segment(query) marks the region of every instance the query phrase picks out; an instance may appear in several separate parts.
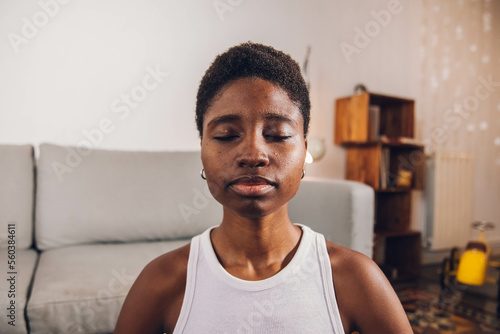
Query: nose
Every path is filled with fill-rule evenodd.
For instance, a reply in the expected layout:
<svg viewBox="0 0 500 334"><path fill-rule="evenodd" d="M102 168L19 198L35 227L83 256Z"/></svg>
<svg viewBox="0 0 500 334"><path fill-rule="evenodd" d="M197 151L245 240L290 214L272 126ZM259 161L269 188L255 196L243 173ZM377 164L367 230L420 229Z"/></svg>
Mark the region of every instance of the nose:
<svg viewBox="0 0 500 334"><path fill-rule="evenodd" d="M266 149L266 145L264 139L265 138L261 138L257 135L246 136L246 137L240 144L240 151L236 160L237 165L240 167L247 167L251 168L256 167L263 167L269 165L269 158Z"/></svg>

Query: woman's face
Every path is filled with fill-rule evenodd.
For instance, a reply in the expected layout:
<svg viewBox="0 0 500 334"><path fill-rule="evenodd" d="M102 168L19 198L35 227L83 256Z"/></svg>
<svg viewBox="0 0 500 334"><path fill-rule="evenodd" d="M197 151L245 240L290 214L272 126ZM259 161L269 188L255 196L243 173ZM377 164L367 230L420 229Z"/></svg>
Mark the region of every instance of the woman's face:
<svg viewBox="0 0 500 334"><path fill-rule="evenodd" d="M295 194L299 187L305 161L307 144L303 133L303 120L300 110L289 98L286 92L274 84L259 78L243 78L235 81L224 88L215 98L211 106L204 115L201 155L209 188L215 199L227 209L243 217L252 218L262 217L274 212L285 205Z"/></svg>

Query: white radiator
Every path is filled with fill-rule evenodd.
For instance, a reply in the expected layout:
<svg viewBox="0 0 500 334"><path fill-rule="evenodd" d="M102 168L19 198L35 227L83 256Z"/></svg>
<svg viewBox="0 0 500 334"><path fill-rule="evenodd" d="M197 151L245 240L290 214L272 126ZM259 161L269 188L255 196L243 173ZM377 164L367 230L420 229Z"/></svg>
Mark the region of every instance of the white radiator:
<svg viewBox="0 0 500 334"><path fill-rule="evenodd" d="M432 155L428 161L427 170L426 200L427 206L427 227L426 225L428 245L430 250L439 250L448 249L454 247L464 247L471 235L472 212L473 200L472 195L473 191L472 176L472 158L470 154L464 153L437 152Z"/></svg>

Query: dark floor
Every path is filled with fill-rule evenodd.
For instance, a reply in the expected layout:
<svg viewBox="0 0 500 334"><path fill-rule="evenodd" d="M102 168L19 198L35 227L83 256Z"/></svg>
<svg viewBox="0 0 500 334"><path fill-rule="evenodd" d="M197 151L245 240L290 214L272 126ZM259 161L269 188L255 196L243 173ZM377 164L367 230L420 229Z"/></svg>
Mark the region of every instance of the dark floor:
<svg viewBox="0 0 500 334"><path fill-rule="evenodd" d="M488 312L494 313L496 312L497 304L498 284L485 283L481 286L467 286L463 285L462 287L456 289L457 301L463 303L482 309ZM439 270L439 265L433 265L431 266L426 266L422 267L419 283L421 287L427 290L439 293L440 290L438 268ZM498 279L498 270L494 268L490 268L488 271L489 276Z"/></svg>
<svg viewBox="0 0 500 334"><path fill-rule="evenodd" d="M498 289L497 284L486 283L481 286L452 285L446 290L446 294L441 294L446 297L446 302L453 305L464 306L468 308L475 309L488 314L494 318L497 310L497 297ZM393 285L396 291L413 288L428 292L438 297L442 291L439 281L439 271L440 265L429 265L421 267L421 273L419 279L411 282L399 283ZM414 329L415 333L492 333L483 331L462 331L456 329L452 331L442 331L429 328L429 330L417 331ZM490 268L488 275L494 278L498 279L499 275L498 269ZM500 330L495 330L493 333L500 333Z"/></svg>

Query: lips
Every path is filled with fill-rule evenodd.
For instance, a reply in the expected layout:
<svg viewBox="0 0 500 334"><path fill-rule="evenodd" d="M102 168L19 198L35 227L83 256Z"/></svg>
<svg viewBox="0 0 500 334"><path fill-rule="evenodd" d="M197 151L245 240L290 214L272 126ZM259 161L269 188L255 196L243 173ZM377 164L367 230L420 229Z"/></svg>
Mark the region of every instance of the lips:
<svg viewBox="0 0 500 334"><path fill-rule="evenodd" d="M241 195L244 196L256 197L264 195L275 188L276 184L268 179L258 176L243 176L245 177L240 177L230 182L229 186L232 190Z"/></svg>

